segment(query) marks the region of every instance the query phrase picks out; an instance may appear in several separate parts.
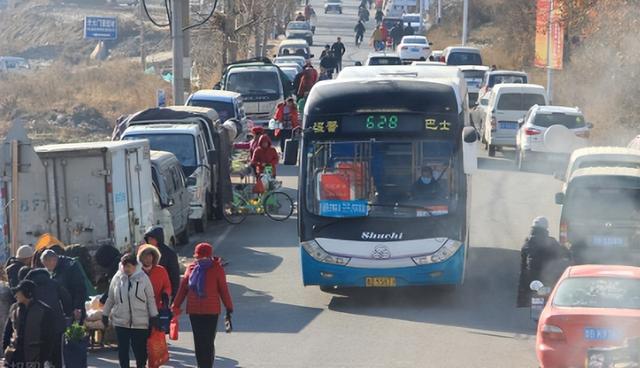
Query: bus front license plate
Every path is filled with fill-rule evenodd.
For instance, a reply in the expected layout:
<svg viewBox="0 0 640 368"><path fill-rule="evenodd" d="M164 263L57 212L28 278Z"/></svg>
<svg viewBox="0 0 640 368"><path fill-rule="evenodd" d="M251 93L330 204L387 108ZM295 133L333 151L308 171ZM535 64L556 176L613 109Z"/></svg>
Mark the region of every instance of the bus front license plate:
<svg viewBox="0 0 640 368"><path fill-rule="evenodd" d="M396 285L396 278L394 277L367 277L365 280L366 287L395 287Z"/></svg>

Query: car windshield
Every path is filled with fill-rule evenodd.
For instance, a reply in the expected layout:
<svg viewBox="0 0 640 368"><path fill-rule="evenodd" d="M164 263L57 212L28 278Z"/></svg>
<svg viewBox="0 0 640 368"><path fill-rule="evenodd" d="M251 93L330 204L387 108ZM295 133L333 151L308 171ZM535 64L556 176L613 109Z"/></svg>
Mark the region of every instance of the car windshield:
<svg viewBox="0 0 640 368"><path fill-rule="evenodd" d="M365 217L410 218L448 215L450 207L455 208L451 194L454 178L452 166L452 143L447 141L426 140L416 141L368 140L366 141L317 141L310 144L308 157L309 163L307 171L308 176L307 201L308 210L314 214L329 217Z"/></svg>
<svg viewBox="0 0 640 368"><path fill-rule="evenodd" d="M640 219L640 189L632 188L614 188L583 186L579 185L571 187L567 196L565 208L563 210L568 218L579 220L599 220L597 219L609 220L613 219L620 220Z"/></svg>
<svg viewBox="0 0 640 368"><path fill-rule="evenodd" d="M402 63L399 57L373 57L369 59L368 65L401 65Z"/></svg>
<svg viewBox="0 0 640 368"><path fill-rule="evenodd" d="M447 65L482 65L482 60L480 55L476 53L466 52L454 52L449 54L447 58Z"/></svg>
<svg viewBox="0 0 640 368"><path fill-rule="evenodd" d="M489 87L492 87L497 84L508 83L517 83L524 84L528 83L527 77L522 75L492 75L489 79L489 84L488 82Z"/></svg>
<svg viewBox="0 0 640 368"><path fill-rule="evenodd" d="M293 30L309 30L310 28L308 23L306 22L290 22L287 26L288 29Z"/></svg>
<svg viewBox="0 0 640 368"><path fill-rule="evenodd" d="M640 280L632 278L598 277L575 277L566 279L560 283L553 300L553 305L561 307L592 308L635 309L640 309Z"/></svg>
<svg viewBox="0 0 640 368"><path fill-rule="evenodd" d="M279 94L280 79L277 73L269 71L242 71L244 72L231 73L228 79L226 89L228 90L237 92L243 95Z"/></svg>
<svg viewBox="0 0 640 368"><path fill-rule="evenodd" d="M235 115L234 106L232 102L193 99L189 101L189 105L192 106L204 107L213 109L217 112L221 122L223 122L231 118L237 117Z"/></svg>
<svg viewBox="0 0 640 368"><path fill-rule="evenodd" d="M576 115L577 114L555 113L537 113L534 122L535 126L545 127L549 127L553 125L563 125L569 129L584 128L586 125L582 114Z"/></svg>
<svg viewBox="0 0 640 368"><path fill-rule="evenodd" d="M417 15L413 15L409 16L403 16L403 18L404 22L419 23L420 21L420 17Z"/></svg>
<svg viewBox="0 0 640 368"><path fill-rule="evenodd" d="M425 38L417 37L407 37L402 40L402 43L407 44L427 44L427 40Z"/></svg>
<svg viewBox="0 0 640 368"><path fill-rule="evenodd" d="M291 68L281 68L281 69L289 79L291 81L293 81L298 73L297 69Z"/></svg>
<svg viewBox="0 0 640 368"><path fill-rule="evenodd" d="M129 140L146 139L149 141L151 150L164 151L173 153L178 158L185 173L185 176L189 176L197 167L197 161L195 141L193 136L189 134L128 134L123 137L123 140Z"/></svg>
<svg viewBox="0 0 640 368"><path fill-rule="evenodd" d="M542 94L518 93L505 93L499 96L499 101L497 107L498 110L516 111L527 111L534 105L546 105L545 99Z"/></svg>
<svg viewBox="0 0 640 368"><path fill-rule="evenodd" d="M462 72L465 79L466 80L476 80L480 79L481 80L484 76L486 71L482 70L463 70Z"/></svg>

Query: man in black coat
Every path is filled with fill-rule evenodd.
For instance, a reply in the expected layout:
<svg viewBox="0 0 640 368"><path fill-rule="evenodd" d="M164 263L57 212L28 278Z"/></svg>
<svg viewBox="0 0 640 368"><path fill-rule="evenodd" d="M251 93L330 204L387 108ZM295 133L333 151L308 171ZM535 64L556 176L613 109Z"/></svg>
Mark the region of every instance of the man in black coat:
<svg viewBox="0 0 640 368"><path fill-rule="evenodd" d="M530 304L530 283L535 280L541 280L545 286L553 288L555 283L569 263L570 255L567 248L559 244L557 240L550 236L548 230L548 220L544 217L540 216L535 218L533 222L530 234L527 238L521 250L520 278L519 279L517 303L517 307L528 307Z"/></svg>
<svg viewBox="0 0 640 368"><path fill-rule="evenodd" d="M50 321L53 321L53 313L50 307L34 298L35 283L29 280L23 280L12 290L17 301L11 306L3 337L3 349L5 353L5 364L9 367L27 367L32 366L43 367L46 362L51 362L54 343L54 336Z"/></svg>
<svg viewBox="0 0 640 368"><path fill-rule="evenodd" d="M337 41L331 46L331 50L333 54L334 58L336 62L336 72L340 72L342 68L342 58L346 51L346 49L344 45L341 41L341 37L337 37Z"/></svg>
<svg viewBox="0 0 640 368"><path fill-rule="evenodd" d="M71 298L66 289L56 281L51 278L49 272L43 268L37 268L29 271L25 279L35 282L36 287L33 294L34 298L50 307L52 311L52 319L49 323L49 327L53 330L54 337L51 360L54 367L62 367L63 361L62 349L63 337L66 327L66 317L72 317L73 309L71 306Z"/></svg>
<svg viewBox="0 0 640 368"><path fill-rule="evenodd" d="M85 273L79 268L83 266L78 262L71 258L66 256L56 254L53 250L47 249L42 253L41 258L42 263L47 270L51 273L53 279L66 289L70 296L71 300L71 307L73 311L74 318L79 321L83 320L86 313L85 306L85 302L87 299L87 292L83 275Z"/></svg>
<svg viewBox="0 0 640 368"><path fill-rule="evenodd" d="M332 79L333 77L333 73L335 69L337 66L336 60L332 53L333 52L328 52L320 61L320 66L324 69L325 73L326 79Z"/></svg>
<svg viewBox="0 0 640 368"><path fill-rule="evenodd" d="M402 24L403 23L398 22L392 27L390 31L390 35L393 41L393 48L395 49L401 41L404 34L404 30Z"/></svg>
<svg viewBox="0 0 640 368"><path fill-rule="evenodd" d="M411 25L410 22L404 29L404 36L410 36L415 34L415 30L414 29Z"/></svg>
<svg viewBox="0 0 640 368"><path fill-rule="evenodd" d="M167 270L171 284L172 290L172 301L175 297L180 285L180 269L178 259L176 252L164 243L164 232L162 227L158 226L151 226L145 234L145 243L155 246L159 249L161 255L159 263L162 266Z"/></svg>
<svg viewBox="0 0 640 368"><path fill-rule="evenodd" d="M29 245L23 245L17 249L16 256L8 259L5 265L5 268L7 275L10 287L15 287L19 284L18 274L20 269L24 266L31 266L32 259L34 254L34 249Z"/></svg>

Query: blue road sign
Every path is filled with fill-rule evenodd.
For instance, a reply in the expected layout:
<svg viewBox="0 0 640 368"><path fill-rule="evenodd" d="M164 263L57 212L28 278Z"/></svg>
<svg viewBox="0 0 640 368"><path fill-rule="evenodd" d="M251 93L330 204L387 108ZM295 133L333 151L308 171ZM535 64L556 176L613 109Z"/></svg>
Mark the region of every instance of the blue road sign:
<svg viewBox="0 0 640 368"><path fill-rule="evenodd" d="M85 16L84 23L84 38L87 39L113 40L117 39L117 17L111 17Z"/></svg>

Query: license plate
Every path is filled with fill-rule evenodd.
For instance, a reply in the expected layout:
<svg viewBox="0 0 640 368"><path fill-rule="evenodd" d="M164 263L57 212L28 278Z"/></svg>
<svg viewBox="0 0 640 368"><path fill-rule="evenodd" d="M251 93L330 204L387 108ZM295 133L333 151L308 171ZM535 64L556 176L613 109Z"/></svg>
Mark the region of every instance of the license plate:
<svg viewBox="0 0 640 368"><path fill-rule="evenodd" d="M584 336L585 340L613 340L617 339L617 334L614 330L606 328L593 328L585 327L584 330Z"/></svg>
<svg viewBox="0 0 640 368"><path fill-rule="evenodd" d="M517 129L518 127L518 126L517 122L501 122L499 123L500 129Z"/></svg>
<svg viewBox="0 0 640 368"><path fill-rule="evenodd" d="M417 52L420 50L417 48L411 48L411 51L413 52Z"/></svg>
<svg viewBox="0 0 640 368"><path fill-rule="evenodd" d="M624 246L625 243L624 238L620 237L610 236L597 236L597 235L592 237L592 244L595 246L611 247Z"/></svg>
<svg viewBox="0 0 640 368"><path fill-rule="evenodd" d="M365 283L366 287L395 287L396 285L396 278L394 277L368 277L365 279Z"/></svg>

